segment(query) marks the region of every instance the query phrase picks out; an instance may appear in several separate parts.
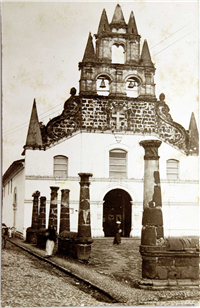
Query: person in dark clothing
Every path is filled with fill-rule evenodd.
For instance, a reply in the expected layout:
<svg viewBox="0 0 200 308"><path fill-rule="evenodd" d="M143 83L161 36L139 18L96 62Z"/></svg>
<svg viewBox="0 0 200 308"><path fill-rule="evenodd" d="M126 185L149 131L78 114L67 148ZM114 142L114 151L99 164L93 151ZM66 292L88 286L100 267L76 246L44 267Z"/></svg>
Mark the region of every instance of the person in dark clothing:
<svg viewBox="0 0 200 308"><path fill-rule="evenodd" d="M57 240L57 234L55 229L53 225L50 225L48 229L47 230L47 234L46 249L46 253L45 257L49 257L52 256L56 240Z"/></svg>
<svg viewBox="0 0 200 308"><path fill-rule="evenodd" d="M114 246L115 244L118 245L121 243L121 231L122 233L121 227L121 223L122 222L118 221L116 223L116 228L115 235L113 243Z"/></svg>
<svg viewBox="0 0 200 308"><path fill-rule="evenodd" d="M9 234L8 233L8 228L3 222L2 225L2 248L5 249L6 247L6 240Z"/></svg>

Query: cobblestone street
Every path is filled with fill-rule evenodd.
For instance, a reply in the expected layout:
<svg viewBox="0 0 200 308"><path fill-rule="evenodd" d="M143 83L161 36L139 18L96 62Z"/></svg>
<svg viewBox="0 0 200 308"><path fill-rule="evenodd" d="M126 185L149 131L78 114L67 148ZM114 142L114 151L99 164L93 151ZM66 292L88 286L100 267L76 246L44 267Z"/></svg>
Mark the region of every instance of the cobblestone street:
<svg viewBox="0 0 200 308"><path fill-rule="evenodd" d="M1 275L2 273L1 288L1 307L49 307L78 306L107 306L111 304L96 300L94 297L78 289L80 283L74 279L61 272L52 266L39 260L9 243L7 243L6 249L2 250L2 268Z"/></svg>
<svg viewBox="0 0 200 308"><path fill-rule="evenodd" d="M134 282L141 277L141 260L138 249L138 240L123 240L122 244L117 247L113 247L111 239L94 240L90 262L86 265L67 257L61 255L52 257L49 264L35 257L11 243L7 242L6 249L2 250L1 289L1 307L49 307L90 306L192 306L199 306L199 290L195 289L153 290L155 291L136 288ZM33 251L39 256L44 256L45 251L39 249L34 245L30 245L23 241L14 240L28 251ZM117 300L112 302L109 298L92 287L79 280L78 277L93 284L98 286ZM74 273L77 278L74 278L62 272L51 264L58 264L63 268L67 268L69 273Z"/></svg>

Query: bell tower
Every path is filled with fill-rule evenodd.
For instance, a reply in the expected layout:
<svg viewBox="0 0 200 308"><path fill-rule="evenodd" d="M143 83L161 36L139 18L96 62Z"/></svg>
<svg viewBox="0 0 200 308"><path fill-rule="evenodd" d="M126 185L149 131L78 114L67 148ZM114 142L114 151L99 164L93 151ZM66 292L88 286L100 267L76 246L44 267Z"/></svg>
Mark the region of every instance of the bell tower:
<svg viewBox="0 0 200 308"><path fill-rule="evenodd" d="M83 59L79 64L79 70L81 71L80 84L80 94L85 95L94 94L92 95L109 96L110 98L119 97L129 97L145 99L148 97L153 98L155 97L155 86L154 81L155 67L151 60L151 57L146 39L144 42L141 54L140 53L140 40L141 36L138 33L135 18L133 12L130 13L129 22L126 24L121 7L117 3L111 23L109 24L105 9L103 9L97 33L95 36L95 49L93 43L93 39L90 32Z"/></svg>

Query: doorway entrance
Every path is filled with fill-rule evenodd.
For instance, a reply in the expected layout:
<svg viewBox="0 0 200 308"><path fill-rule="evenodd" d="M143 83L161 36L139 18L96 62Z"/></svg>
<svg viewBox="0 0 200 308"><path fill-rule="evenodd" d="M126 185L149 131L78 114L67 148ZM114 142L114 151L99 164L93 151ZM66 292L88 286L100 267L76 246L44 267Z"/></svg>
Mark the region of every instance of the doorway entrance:
<svg viewBox="0 0 200 308"><path fill-rule="evenodd" d="M125 191L121 189L113 189L106 194L104 198L103 209L103 229L105 236L106 237L113 236L115 235L116 221L121 221L122 236L127 237L129 237L131 229L131 198L129 194Z"/></svg>

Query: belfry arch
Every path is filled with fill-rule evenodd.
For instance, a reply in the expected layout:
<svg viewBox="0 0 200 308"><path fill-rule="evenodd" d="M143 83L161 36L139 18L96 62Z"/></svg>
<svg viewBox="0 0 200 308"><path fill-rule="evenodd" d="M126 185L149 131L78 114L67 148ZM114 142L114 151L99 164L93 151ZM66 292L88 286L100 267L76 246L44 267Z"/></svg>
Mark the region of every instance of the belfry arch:
<svg viewBox="0 0 200 308"><path fill-rule="evenodd" d="M117 63L124 64L125 62L125 50L123 45L121 44L113 44L112 47L112 63Z"/></svg>
<svg viewBox="0 0 200 308"><path fill-rule="evenodd" d="M132 220L132 200L128 192L127 192L123 189L116 188L111 190L107 193L106 194L103 199L103 229L104 235L105 237L114 236L115 230L116 221L120 220L121 222L122 236L124 237L128 237L130 236Z"/></svg>

